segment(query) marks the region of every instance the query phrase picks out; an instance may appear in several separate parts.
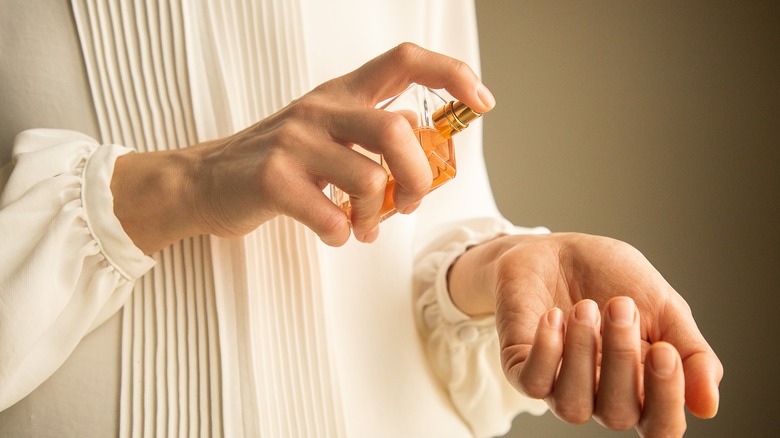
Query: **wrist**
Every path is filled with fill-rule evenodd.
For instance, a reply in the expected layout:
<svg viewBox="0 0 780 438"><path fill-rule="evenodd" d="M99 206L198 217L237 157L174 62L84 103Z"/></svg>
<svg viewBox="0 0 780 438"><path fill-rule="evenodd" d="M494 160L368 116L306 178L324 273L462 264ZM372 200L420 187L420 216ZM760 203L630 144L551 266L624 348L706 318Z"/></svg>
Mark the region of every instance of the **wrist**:
<svg viewBox="0 0 780 438"><path fill-rule="evenodd" d="M117 159L110 187L114 198L114 213L133 242L146 254L151 254L179 240L202 233L192 207L195 199L193 180L197 173L198 161L197 155L188 148L179 150L128 154Z"/></svg>
<svg viewBox="0 0 780 438"><path fill-rule="evenodd" d="M495 313L495 286L497 278L497 261L506 248L501 236L470 247L452 263L447 274L447 280L449 291L453 304L466 314L472 317L491 315Z"/></svg>

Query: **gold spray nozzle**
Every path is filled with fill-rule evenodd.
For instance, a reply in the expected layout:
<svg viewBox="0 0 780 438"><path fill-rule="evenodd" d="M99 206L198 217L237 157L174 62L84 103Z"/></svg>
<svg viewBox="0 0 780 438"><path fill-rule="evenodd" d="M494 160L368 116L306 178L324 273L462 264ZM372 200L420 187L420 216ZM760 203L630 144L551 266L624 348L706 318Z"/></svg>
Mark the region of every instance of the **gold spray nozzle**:
<svg viewBox="0 0 780 438"><path fill-rule="evenodd" d="M433 122L435 127L443 137L448 138L456 133L461 131L468 127L469 123L483 115L475 111L459 101L451 101L438 110L433 115Z"/></svg>

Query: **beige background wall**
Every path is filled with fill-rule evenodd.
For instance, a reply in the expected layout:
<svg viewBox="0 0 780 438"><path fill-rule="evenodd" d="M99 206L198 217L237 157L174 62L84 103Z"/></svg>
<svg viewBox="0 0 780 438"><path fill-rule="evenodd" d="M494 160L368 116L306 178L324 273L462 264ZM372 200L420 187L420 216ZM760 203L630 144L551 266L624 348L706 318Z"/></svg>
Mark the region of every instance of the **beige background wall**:
<svg viewBox="0 0 780 438"><path fill-rule="evenodd" d="M515 223L609 235L634 243L690 302L700 327L721 357L726 370L719 416L714 421L689 420L688 437L743 437L776 436L780 431L780 289L778 282L780 259L780 10L777 2L693 1L546 1L478 0L484 79L499 100L496 110L484 119L486 156L499 207ZM595 424L580 427L565 425L549 415L541 419L522 415L516 422L512 437L606 436Z"/></svg>

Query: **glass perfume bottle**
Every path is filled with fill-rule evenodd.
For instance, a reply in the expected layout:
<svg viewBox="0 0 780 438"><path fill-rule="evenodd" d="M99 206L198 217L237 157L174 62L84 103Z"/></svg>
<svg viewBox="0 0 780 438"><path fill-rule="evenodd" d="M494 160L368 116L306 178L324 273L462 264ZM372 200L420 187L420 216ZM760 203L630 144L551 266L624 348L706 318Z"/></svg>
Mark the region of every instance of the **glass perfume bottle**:
<svg viewBox="0 0 780 438"><path fill-rule="evenodd" d="M456 165L453 147L452 136L468 127L469 123L482 116L459 101L446 101L433 90L421 85L413 84L402 93L389 100L379 108L389 111L397 112L408 119L430 165L432 180L430 192L454 178L456 174ZM393 201L394 178L382 156L367 151L359 146L354 146L359 152L374 159L383 165L388 174L388 180L385 191L384 201L380 211L381 220L387 219L397 211ZM330 185L330 198L350 217L351 215L351 205L349 201L349 195L334 185Z"/></svg>

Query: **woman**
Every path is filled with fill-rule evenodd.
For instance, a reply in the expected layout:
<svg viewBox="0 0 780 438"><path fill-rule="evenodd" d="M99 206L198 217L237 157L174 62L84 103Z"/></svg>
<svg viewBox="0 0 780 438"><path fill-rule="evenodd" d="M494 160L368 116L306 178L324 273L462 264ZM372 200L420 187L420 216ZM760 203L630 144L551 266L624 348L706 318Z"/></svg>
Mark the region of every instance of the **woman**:
<svg viewBox="0 0 780 438"><path fill-rule="evenodd" d="M66 20L70 7L76 22L61 35L35 34L48 48L77 47L84 71L50 71L34 88L55 89L40 106L75 109L82 116L66 127L100 139L69 131L27 131L16 139L12 164L5 168L0 222L3 235L0 402L4 411L3 426L29 435L46 428L68 431L62 419L91 418L70 424L78 436L111 434L265 436L490 436L504 432L518 411L541 412L545 405L518 394L543 399L566 421L580 422L594 415L609 428L637 427L645 434L681 434L685 426L683 405L704 418L716 412L720 363L697 329L684 301L636 251L622 243L590 236L545 234L546 230L516 228L500 217L491 197L482 159L478 124L456 137L459 176L423 201L427 166L398 118L372 108L413 82L447 90L477 111L488 112L495 102L469 66L479 67L472 2L215 2L160 1L150 5L77 1L34 12ZM393 196L402 214L377 226L385 172L347 148L355 142L384 152L401 189ZM347 218L320 193L326 182L339 182L353 198L352 239ZM72 392L73 375L51 376L60 367L91 377L120 370L107 384ZM51 83L88 84L79 94ZM35 107L35 101L16 101L12 107ZM393 46L392 50L361 66L364 61Z"/></svg>

